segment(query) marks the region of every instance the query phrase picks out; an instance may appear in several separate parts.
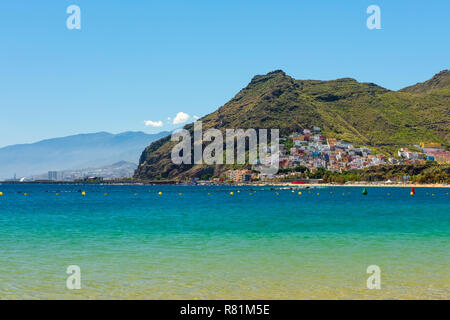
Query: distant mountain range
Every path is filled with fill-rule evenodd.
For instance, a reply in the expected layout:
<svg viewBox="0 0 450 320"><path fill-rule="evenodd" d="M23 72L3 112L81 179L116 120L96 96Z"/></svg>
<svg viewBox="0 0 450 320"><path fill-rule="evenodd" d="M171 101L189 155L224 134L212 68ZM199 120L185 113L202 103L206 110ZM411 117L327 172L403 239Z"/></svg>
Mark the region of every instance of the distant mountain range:
<svg viewBox="0 0 450 320"><path fill-rule="evenodd" d="M138 165L135 163L124 161L119 161L119 162L109 165L96 168L87 168L71 170L57 171L57 176L52 180L65 181L71 181L79 179L84 179L90 177L99 177L107 179L122 178L131 178L133 175ZM48 172L39 175L35 175L28 178L30 180L48 180Z"/></svg>
<svg viewBox="0 0 450 320"><path fill-rule="evenodd" d="M66 137L43 140L35 143L14 145L0 148L0 180L11 179L16 173L17 178L44 174L49 171L57 171L72 170L88 168L96 168L113 164L122 161L137 163L142 150L148 145L154 141L169 134L169 132L163 132L155 134L147 134L143 132L126 132L118 134L113 134L105 132L97 132L99 133L81 134Z"/></svg>
<svg viewBox="0 0 450 320"><path fill-rule="evenodd" d="M417 144L421 142L438 142L447 147L450 145L450 70L445 70L437 74L430 80L396 91L392 91L372 83L361 83L349 77L330 81L310 80L296 80L280 70L263 75L258 75L230 101L216 111L200 119L203 123L203 131L213 127L223 132L228 128L279 129L282 137L305 128L320 127L324 135L352 142L356 145L367 146L377 151L393 154L399 147ZM171 162L170 153L175 143L167 136L153 143L143 151L135 177L141 179L168 178L182 178L186 176L200 176L205 173L212 173L216 174L222 170L220 166L186 165L176 165ZM193 123L184 126L186 130L193 131Z"/></svg>

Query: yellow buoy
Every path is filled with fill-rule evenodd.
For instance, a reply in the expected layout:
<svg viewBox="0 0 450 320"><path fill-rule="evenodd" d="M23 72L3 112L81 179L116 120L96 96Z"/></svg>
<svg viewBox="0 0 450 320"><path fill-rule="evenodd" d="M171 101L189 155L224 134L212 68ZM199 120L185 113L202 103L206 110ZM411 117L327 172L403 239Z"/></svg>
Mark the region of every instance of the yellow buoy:
<svg viewBox="0 0 450 320"><path fill-rule="evenodd" d="M253 193L248 194L251 196L252 194Z"/></svg>
<svg viewBox="0 0 450 320"><path fill-rule="evenodd" d="M279 195L278 191L276 194L277 195Z"/></svg>
<svg viewBox="0 0 450 320"><path fill-rule="evenodd" d="M294 189L293 191L292 189L292 193L295 193Z"/></svg>
<svg viewBox="0 0 450 320"><path fill-rule="evenodd" d="M317 193L317 195L320 195L320 193Z"/></svg>
<svg viewBox="0 0 450 320"><path fill-rule="evenodd" d="M56 193L56 196L59 196L59 193Z"/></svg>
<svg viewBox="0 0 450 320"><path fill-rule="evenodd" d="M299 192L298 191L298 195L301 195L303 193Z"/></svg>
<svg viewBox="0 0 450 320"><path fill-rule="evenodd" d="M0 192L0 196L3 196L3 192Z"/></svg>
<svg viewBox="0 0 450 320"><path fill-rule="evenodd" d="M390 196L390 193L387 193L388 196Z"/></svg>
<svg viewBox="0 0 450 320"><path fill-rule="evenodd" d="M87 195L85 194L87 193L83 191L81 194L83 196Z"/></svg>
<svg viewBox="0 0 450 320"><path fill-rule="evenodd" d="M240 190L236 191L239 193L240 193Z"/></svg>
<svg viewBox="0 0 450 320"><path fill-rule="evenodd" d="M180 197L182 194L183 193L179 193Z"/></svg>
<svg viewBox="0 0 450 320"><path fill-rule="evenodd" d="M210 195L210 193L207 194Z"/></svg>
<svg viewBox="0 0 450 320"><path fill-rule="evenodd" d="M235 193L231 192L230 191L230 195L233 195Z"/></svg>
<svg viewBox="0 0 450 320"><path fill-rule="evenodd" d="M109 194L105 193L104 192L104 196L107 196Z"/></svg>
<svg viewBox="0 0 450 320"><path fill-rule="evenodd" d="M158 195L162 195L162 192L159 192Z"/></svg>
<svg viewBox="0 0 450 320"><path fill-rule="evenodd" d="M412 192L410 192L410 195L413 196L415 194Z"/></svg>
<svg viewBox="0 0 450 320"><path fill-rule="evenodd" d="M24 196L27 196L27 193L24 193Z"/></svg>

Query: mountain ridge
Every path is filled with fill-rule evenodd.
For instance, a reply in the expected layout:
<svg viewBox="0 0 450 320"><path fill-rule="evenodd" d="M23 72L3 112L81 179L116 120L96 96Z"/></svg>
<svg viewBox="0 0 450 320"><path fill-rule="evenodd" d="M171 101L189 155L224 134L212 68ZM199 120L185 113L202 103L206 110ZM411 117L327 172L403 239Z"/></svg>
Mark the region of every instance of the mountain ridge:
<svg viewBox="0 0 450 320"><path fill-rule="evenodd" d="M404 92L415 93L427 93L431 92L435 90L444 89L450 89L450 70L446 69L441 71L433 76L432 78L426 81L417 83L414 85L406 87L398 91Z"/></svg>
<svg viewBox="0 0 450 320"><path fill-rule="evenodd" d="M351 78L344 78L326 81L316 80L297 80L289 76L283 70L276 70L263 75L257 75L228 102L213 112L201 118L204 130L215 128L223 131L227 128L257 129L270 128L279 128L281 136L286 136L302 128L321 127L324 134L328 137L333 137L374 148L384 152L394 152L395 147L418 143L422 141L436 141L448 146L450 138L450 101L445 93L450 88L446 86L434 90L430 93L426 92L418 94L404 91L392 91L372 83L361 83ZM175 178L197 174L200 166L186 165L175 166L170 159L170 149L176 144L170 141L170 137L165 137L149 145L141 155L139 166L135 174L136 178L142 179L159 177L164 178ZM193 123L184 126L188 131L193 131Z"/></svg>
<svg viewBox="0 0 450 320"><path fill-rule="evenodd" d="M129 134L129 133L143 135L141 136L148 135L153 135L151 134L147 134L141 131L128 131L116 134L104 131L98 131L100 132L84 133L69 135L60 137L50 138L43 139L32 142L26 143L21 143L3 146L4 147L0 147L0 151L2 149L13 147L32 145L39 144L44 144L48 142L51 142L63 140L69 138L75 139L76 138L81 138L89 136L106 136L110 137L114 136L118 137ZM169 132L164 131L160 133L169 133Z"/></svg>

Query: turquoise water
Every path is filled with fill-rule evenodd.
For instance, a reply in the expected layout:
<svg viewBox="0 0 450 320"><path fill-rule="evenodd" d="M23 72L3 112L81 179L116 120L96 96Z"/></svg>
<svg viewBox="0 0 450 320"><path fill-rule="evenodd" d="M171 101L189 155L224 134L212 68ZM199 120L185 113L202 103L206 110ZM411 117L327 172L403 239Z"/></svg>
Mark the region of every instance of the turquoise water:
<svg viewBox="0 0 450 320"><path fill-rule="evenodd" d="M379 299L450 298L450 188L416 188L416 196L410 196L408 188L368 188L368 196L362 196L360 187L341 187L297 190L263 187L185 186L110 186L0 185L0 270L0 298L65 299L182 299L344 299ZM66 289L66 267L77 264L81 269L81 290ZM381 268L381 290L368 290L366 267L374 264ZM84 190L86 195L82 196L78 189Z"/></svg>

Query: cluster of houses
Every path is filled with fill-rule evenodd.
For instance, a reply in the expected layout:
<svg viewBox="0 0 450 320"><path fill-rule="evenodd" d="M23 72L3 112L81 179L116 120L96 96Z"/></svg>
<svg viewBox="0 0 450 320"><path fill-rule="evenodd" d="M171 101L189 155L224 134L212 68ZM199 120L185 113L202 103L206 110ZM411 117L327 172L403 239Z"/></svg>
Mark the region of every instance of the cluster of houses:
<svg viewBox="0 0 450 320"><path fill-rule="evenodd" d="M280 169L293 169L302 166L312 171L322 168L330 171L339 172L356 169L362 169L367 167L388 164L407 164L418 163L426 161L435 161L439 163L450 163L450 152L443 149L439 143L422 143L418 147L423 152L413 152L404 147L398 151L398 158L388 157L383 154L374 154L370 148L364 147L356 147L349 142L344 141L333 138L328 138L323 135L320 127L315 127L311 129L305 129L300 132L293 133L287 138L280 138L278 158ZM245 182L255 179L262 178L258 175L252 174L252 171L244 169L245 170L230 170L225 173L225 178L229 181L236 181ZM262 164L269 165L274 154L262 161ZM285 170L281 170L279 174L284 175Z"/></svg>
<svg viewBox="0 0 450 320"><path fill-rule="evenodd" d="M289 138L292 139L292 147L287 151L284 144L280 144L280 161L279 165L281 169L290 168L294 168L298 166L303 166L309 169L314 168L323 168L332 171L342 171L354 169L361 169L369 166L378 165L386 163L386 158L384 154L373 155L371 148L361 147L354 147L351 143L333 138L328 138L322 135L319 127L314 127L313 130L305 129L301 133L297 132L290 135Z"/></svg>
<svg viewBox="0 0 450 320"><path fill-rule="evenodd" d="M445 151L439 143L427 143L423 142L419 145L415 146L417 150L421 149L421 152L417 151L412 151L407 148L401 148L398 152L398 156L406 163L412 163L419 162L424 160L429 161L435 161L441 164L450 163L450 151Z"/></svg>

